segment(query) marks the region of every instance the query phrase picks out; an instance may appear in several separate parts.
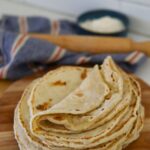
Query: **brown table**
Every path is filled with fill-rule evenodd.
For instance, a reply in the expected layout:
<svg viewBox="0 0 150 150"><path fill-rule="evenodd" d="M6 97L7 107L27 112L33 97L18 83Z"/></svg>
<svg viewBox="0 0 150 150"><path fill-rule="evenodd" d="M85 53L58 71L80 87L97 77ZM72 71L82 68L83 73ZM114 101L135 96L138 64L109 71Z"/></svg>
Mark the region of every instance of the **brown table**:
<svg viewBox="0 0 150 150"><path fill-rule="evenodd" d="M0 97L2 94L9 86L10 85L14 82L13 81L3 80L1 78L0 83Z"/></svg>

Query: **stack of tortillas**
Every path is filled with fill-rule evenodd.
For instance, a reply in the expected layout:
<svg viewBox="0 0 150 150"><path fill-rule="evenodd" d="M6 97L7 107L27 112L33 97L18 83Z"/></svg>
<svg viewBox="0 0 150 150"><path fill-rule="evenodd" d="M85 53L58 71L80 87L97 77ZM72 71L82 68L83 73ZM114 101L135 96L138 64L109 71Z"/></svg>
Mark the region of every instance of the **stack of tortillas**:
<svg viewBox="0 0 150 150"><path fill-rule="evenodd" d="M111 57L107 57L101 66L96 65L92 68L74 67L62 67L49 72L41 78L37 79L30 84L24 92L20 101L15 110L14 125L15 136L21 150L71 150L75 149L102 150L120 150L126 147L130 143L138 138L143 126L144 112L143 106L141 104L141 92L139 84L134 78L123 71L114 63Z"/></svg>

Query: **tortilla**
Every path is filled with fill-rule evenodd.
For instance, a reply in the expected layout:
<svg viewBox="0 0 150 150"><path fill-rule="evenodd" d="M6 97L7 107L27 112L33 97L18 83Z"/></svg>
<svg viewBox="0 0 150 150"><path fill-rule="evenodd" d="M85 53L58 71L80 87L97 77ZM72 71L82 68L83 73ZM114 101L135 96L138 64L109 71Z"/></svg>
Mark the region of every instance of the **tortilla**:
<svg viewBox="0 0 150 150"><path fill-rule="evenodd" d="M15 133L20 149L39 149L43 150L54 149L70 150L77 149L92 149L111 150L122 149L138 138L143 127L144 113L144 109L141 103L141 90L137 81L118 67L114 62L111 57L107 57L104 62L100 67L97 65L92 68L76 67L62 67L55 70L51 71L42 77L33 81L25 91L17 107L15 112L14 127Z"/></svg>

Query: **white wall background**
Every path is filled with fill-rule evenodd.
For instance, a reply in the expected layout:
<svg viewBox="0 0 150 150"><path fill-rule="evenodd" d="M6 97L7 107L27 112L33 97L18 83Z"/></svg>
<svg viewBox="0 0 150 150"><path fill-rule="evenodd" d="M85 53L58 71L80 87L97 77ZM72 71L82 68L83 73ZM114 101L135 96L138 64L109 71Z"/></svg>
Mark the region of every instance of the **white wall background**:
<svg viewBox="0 0 150 150"><path fill-rule="evenodd" d="M150 36L150 0L8 0L11 1L17 1L36 6L41 7L48 10L55 11L59 12L60 13L68 14L73 17L76 17L83 12L94 9L97 9L106 8L120 11L128 15L131 19L131 23L130 30L132 30L134 32L139 33Z"/></svg>

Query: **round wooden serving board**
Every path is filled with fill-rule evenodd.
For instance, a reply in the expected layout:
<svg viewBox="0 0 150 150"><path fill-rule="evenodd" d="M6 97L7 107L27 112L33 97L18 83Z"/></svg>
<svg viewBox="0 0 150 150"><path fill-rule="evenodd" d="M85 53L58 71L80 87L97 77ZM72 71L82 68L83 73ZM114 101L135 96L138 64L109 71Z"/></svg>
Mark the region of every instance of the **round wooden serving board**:
<svg viewBox="0 0 150 150"><path fill-rule="evenodd" d="M25 88L31 81L37 77L41 76L41 74L36 74L36 75L26 78L20 80L13 83L4 93L0 98L0 150L16 150L20 149L18 148L16 140L14 139L13 126L13 122L14 110L20 98L22 93ZM142 102L145 108L145 123L144 128L141 134L139 139L134 142L128 147L127 146L126 150L150 150L150 86L143 82L142 80L138 79L141 85L142 89Z"/></svg>

